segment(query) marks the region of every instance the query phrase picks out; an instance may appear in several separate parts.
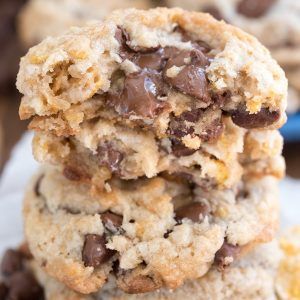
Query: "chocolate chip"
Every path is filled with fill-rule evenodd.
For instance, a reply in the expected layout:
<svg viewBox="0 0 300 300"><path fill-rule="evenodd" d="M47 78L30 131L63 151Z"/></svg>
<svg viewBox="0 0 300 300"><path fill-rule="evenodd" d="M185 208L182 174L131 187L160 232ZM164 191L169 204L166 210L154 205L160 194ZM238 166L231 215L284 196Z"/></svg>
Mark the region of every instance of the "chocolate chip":
<svg viewBox="0 0 300 300"><path fill-rule="evenodd" d="M173 140L172 141L172 152L176 157L187 156L191 155L197 151L189 148L184 145L184 144L179 141L175 139Z"/></svg>
<svg viewBox="0 0 300 300"><path fill-rule="evenodd" d="M141 274L139 272L131 271L126 271L128 272L123 272L124 274L123 275L118 277L117 280L117 284L120 289L129 294L138 294L151 292L156 290L160 288L162 284L161 281L154 276Z"/></svg>
<svg viewBox="0 0 300 300"><path fill-rule="evenodd" d="M115 214L111 212L106 212L101 214L101 218L103 223L104 223L105 228L112 233L115 233L120 232L121 226L122 226L123 218L122 216Z"/></svg>
<svg viewBox="0 0 300 300"><path fill-rule="evenodd" d="M40 190L40 186L42 181L44 177L44 175L41 175L36 182L36 183L34 187L34 191L36 196L39 197L41 196Z"/></svg>
<svg viewBox="0 0 300 300"><path fill-rule="evenodd" d="M213 5L210 5L205 7L201 10L204 12L208 13L214 17L215 19L220 20L224 19L220 11L217 7Z"/></svg>
<svg viewBox="0 0 300 300"><path fill-rule="evenodd" d="M112 145L108 143L105 144L100 146L99 146L97 150L97 155L100 165L104 165L105 166L113 173L120 174L120 165L124 158L124 154L119 151L114 149Z"/></svg>
<svg viewBox="0 0 300 300"><path fill-rule="evenodd" d="M18 271L22 270L23 266L23 258L22 254L18 251L12 249L8 249L5 253L2 260L1 267L1 271L5 276L9 276Z"/></svg>
<svg viewBox="0 0 300 300"><path fill-rule="evenodd" d="M146 68L155 70L159 71L160 70L164 67L166 59L164 53L164 49L160 47L157 51L148 53L140 53L134 56L131 60L133 60L136 65L138 65L141 69Z"/></svg>
<svg viewBox="0 0 300 300"><path fill-rule="evenodd" d="M6 298L7 293L8 295L8 289L6 285L4 283L0 282L0 300L5 300Z"/></svg>
<svg viewBox="0 0 300 300"><path fill-rule="evenodd" d="M101 236L96 234L88 234L85 236L85 240L82 252L82 259L84 263L85 267L94 267L94 268L99 266L107 261L114 255L115 251L106 248L106 239L104 235Z"/></svg>
<svg viewBox="0 0 300 300"><path fill-rule="evenodd" d="M170 234L170 233L174 232L172 231L174 230L167 230L166 234L165 232L163 236L166 240L169 236Z"/></svg>
<svg viewBox="0 0 300 300"><path fill-rule="evenodd" d="M82 177L81 173L75 168L70 166L66 166L63 170L63 174L68 180L73 181L80 181Z"/></svg>
<svg viewBox="0 0 300 300"><path fill-rule="evenodd" d="M8 282L8 286L9 290L8 292L7 299L12 300L38 300L43 299L43 290L35 279L32 274L27 271L18 271L20 272L15 273L9 278Z"/></svg>
<svg viewBox="0 0 300 300"><path fill-rule="evenodd" d="M172 87L187 95L194 97L208 104L211 100L208 90L208 84L205 73L205 68L209 65L209 61L207 57L199 50L195 49L193 50L188 50L182 51L176 56L171 57L168 61L164 69L164 77L165 81L169 83ZM168 71L175 66L182 69L174 76L169 76Z"/></svg>
<svg viewBox="0 0 300 300"><path fill-rule="evenodd" d="M259 112L252 114L251 114L247 111L245 107L240 107L235 111L231 112L232 120L235 124L239 126L244 128L249 129L261 128L269 126L280 119L280 115L279 111L270 111L270 110L266 108L262 108Z"/></svg>
<svg viewBox="0 0 300 300"><path fill-rule="evenodd" d="M117 93L109 93L107 99L111 106L112 105L119 114L125 116L136 115L144 117L153 118L164 108L165 104L164 102L158 100L158 96L159 97L164 95L164 88L162 79L161 74L153 70L143 69L142 71L129 74L124 81L124 85L123 90Z"/></svg>
<svg viewBox="0 0 300 300"><path fill-rule="evenodd" d="M267 12L277 0L243 0L238 3L237 8L237 12L249 18L257 18L261 17L267 13Z"/></svg>
<svg viewBox="0 0 300 300"><path fill-rule="evenodd" d="M200 222L204 219L203 218L209 214L209 208L204 204L199 202L195 202L186 205L177 209L175 212L176 217L175 217L177 221L180 221L185 218L192 220L194 222Z"/></svg>
<svg viewBox="0 0 300 300"><path fill-rule="evenodd" d="M223 270L232 263L234 259L235 259L239 256L241 248L239 246L235 246L231 244L230 244L225 241L220 249L216 252L214 262L218 269L221 271Z"/></svg>

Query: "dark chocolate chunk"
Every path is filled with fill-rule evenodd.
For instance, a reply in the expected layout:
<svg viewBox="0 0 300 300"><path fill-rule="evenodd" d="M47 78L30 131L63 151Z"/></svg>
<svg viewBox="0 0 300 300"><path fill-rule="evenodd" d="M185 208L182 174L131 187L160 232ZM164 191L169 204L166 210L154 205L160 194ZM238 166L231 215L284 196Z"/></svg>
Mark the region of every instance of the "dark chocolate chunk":
<svg viewBox="0 0 300 300"><path fill-rule="evenodd" d="M22 270L23 266L23 258L22 254L18 251L12 249L8 249L5 253L2 260L1 267L1 271L3 275L8 276L9 276L18 271Z"/></svg>
<svg viewBox="0 0 300 300"><path fill-rule="evenodd" d="M164 77L165 81L169 83L172 87L187 95L194 97L208 104L211 100L208 89L208 82L206 78L205 72L205 68L209 65L209 61L207 57L199 50L195 49L188 51L189 50L182 51L176 56L171 57L166 64L164 71ZM167 71L174 66L182 68L175 77L171 77L167 76Z"/></svg>
<svg viewBox="0 0 300 300"><path fill-rule="evenodd" d="M252 114L251 114L247 111L245 107L241 107L236 110L232 112L231 113L232 119L235 124L241 127L248 129L263 128L271 125L280 119L280 115L279 111L270 111L270 110L266 108L262 108L259 112Z"/></svg>
<svg viewBox="0 0 300 300"><path fill-rule="evenodd" d="M110 212L106 212L101 214L101 218L103 223L104 223L105 228L112 233L115 233L120 232L123 220L123 217L114 213Z"/></svg>
<svg viewBox="0 0 300 300"><path fill-rule="evenodd" d="M79 170L78 170L75 168L70 166L66 166L63 170L63 174L68 180L73 181L80 181L82 177L82 175Z"/></svg>
<svg viewBox="0 0 300 300"><path fill-rule="evenodd" d="M201 10L204 12L208 13L214 17L214 18L218 20L222 20L224 19L220 11L217 7L213 5L210 5L205 7Z"/></svg>
<svg viewBox="0 0 300 300"><path fill-rule="evenodd" d="M164 67L166 59L164 53L164 49L160 47L157 51L153 52L136 54L134 58L132 59L136 65L138 65L141 69L146 68L155 70L159 71L160 70Z"/></svg>
<svg viewBox="0 0 300 300"><path fill-rule="evenodd" d="M118 174L120 173L120 165L124 158L124 154L117 150L115 150L111 144L107 143L108 144L100 145L97 150L97 155L100 165L104 165L105 166L112 172Z"/></svg>
<svg viewBox="0 0 300 300"><path fill-rule="evenodd" d="M96 234L88 234L85 236L85 240L82 252L82 259L84 263L85 267L93 267L95 268L106 262L114 255L115 251L111 250L106 247L106 239L104 235L101 236Z"/></svg>
<svg viewBox="0 0 300 300"><path fill-rule="evenodd" d="M9 278L8 282L8 286L9 290L6 299L13 300L39 300L43 299L43 290L35 279L32 274L26 271L20 271L15 273Z"/></svg>
<svg viewBox="0 0 300 300"><path fill-rule="evenodd" d="M220 271L222 271L232 263L232 261L238 257L240 253L241 249L239 246L235 246L231 244L230 244L225 241L220 249L216 252L214 262L217 267ZM230 262L229 260L228 262L228 258L231 258Z"/></svg>
<svg viewBox="0 0 300 300"><path fill-rule="evenodd" d="M8 289L6 285L2 282L0 282L0 300L5 300L6 298L7 293L8 295Z"/></svg>
<svg viewBox="0 0 300 300"><path fill-rule="evenodd" d="M195 149L191 149L187 147L182 143L178 140L174 139L172 141L172 152L176 157L187 156L191 155L197 151Z"/></svg>
<svg viewBox="0 0 300 300"><path fill-rule="evenodd" d="M142 71L130 74L125 78L123 90L118 93L108 93L108 101L115 109L119 114L125 116L136 115L144 117L153 118L165 107L165 103L157 99L165 94L163 82L161 74L153 70L143 69Z"/></svg>
<svg viewBox="0 0 300 300"><path fill-rule="evenodd" d="M273 5L277 0L242 0L238 3L237 8L237 12L249 18L257 18L261 17L267 13L268 11Z"/></svg>
<svg viewBox="0 0 300 300"><path fill-rule="evenodd" d="M192 220L194 222L201 222L205 216L209 215L209 208L203 203L198 202L194 202L181 207L176 210L175 213L176 217L175 217L177 221L180 221L185 218Z"/></svg>

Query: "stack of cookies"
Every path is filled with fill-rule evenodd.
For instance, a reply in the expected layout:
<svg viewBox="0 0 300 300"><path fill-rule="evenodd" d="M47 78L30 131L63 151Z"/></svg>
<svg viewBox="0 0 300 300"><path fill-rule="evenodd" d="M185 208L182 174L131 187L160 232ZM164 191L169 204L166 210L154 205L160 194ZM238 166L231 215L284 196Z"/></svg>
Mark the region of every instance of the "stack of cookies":
<svg viewBox="0 0 300 300"><path fill-rule="evenodd" d="M272 244L259 245L273 241L278 225L278 181L284 174L284 161L281 156L282 139L277 130L285 121L287 82L283 72L264 47L253 37L206 14L189 12L178 9L159 8L147 11L131 9L114 12L102 22L71 30L60 36L47 39L31 49L21 61L17 82L18 89L24 95L20 107L21 119L31 119L30 128L34 131L33 150L35 158L44 165L33 179L27 190L24 205L25 234L38 278L46 290L46 299L181 299L185 296L194 299L273 299L274 261Z"/></svg>

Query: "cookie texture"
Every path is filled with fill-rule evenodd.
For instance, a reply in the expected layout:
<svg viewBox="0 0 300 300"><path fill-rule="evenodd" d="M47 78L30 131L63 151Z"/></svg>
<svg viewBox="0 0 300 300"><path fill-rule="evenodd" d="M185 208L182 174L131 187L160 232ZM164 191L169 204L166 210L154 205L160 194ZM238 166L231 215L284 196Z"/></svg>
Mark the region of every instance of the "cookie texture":
<svg viewBox="0 0 300 300"><path fill-rule="evenodd" d="M299 280L300 276L300 226L294 226L283 233L280 239L280 246L283 253L283 257L280 263L276 279L276 289L280 299L285 300L295 300L300 298L300 284Z"/></svg>
<svg viewBox="0 0 300 300"><path fill-rule="evenodd" d="M209 182L211 186L229 187L239 181L244 172L238 161L238 156L243 150L243 140L247 130L263 129L268 130L280 127L285 120L286 92L286 80L282 71L266 50L257 40L233 27L217 21L205 14L187 12L180 9L160 9L145 11L132 9L114 12L103 22L80 28L75 28L62 36L47 39L37 46L32 48L22 60L18 77L18 88L24 95L20 108L21 119L33 117L30 128L37 132L34 144L35 157L42 162L48 162L62 166L67 177L81 181L91 181L95 189L102 189L106 181L113 177L129 180L145 176L151 178L162 172L188 174L193 182L200 185Z"/></svg>
<svg viewBox="0 0 300 300"><path fill-rule="evenodd" d="M45 271L72 289L82 293L95 292L103 286L110 273L114 275L115 281L119 288L129 293L140 293L153 291L163 286L170 288L177 288L187 280L202 277L214 263L220 270L227 267L234 261L258 243L270 241L273 237L278 224L277 180L270 176L241 183L232 189L206 191L198 187L194 187L174 178L160 176L153 179L144 179L129 181L114 180L106 184L107 191L97 198L90 198L87 186L70 182L57 169L45 168L33 181L27 192L24 205L25 231L29 246L35 258Z"/></svg>
<svg viewBox="0 0 300 300"><path fill-rule="evenodd" d="M170 300L183 299L184 297L195 300L213 300L218 299L223 300L232 299L236 300L241 299L275 300L274 278L280 257L280 253L276 241L269 244L260 246L255 250L239 261L233 264L229 270L224 273L219 272L216 268L212 268L204 277L193 281L189 281L180 288L175 290L161 289L158 291L141 295L133 295L127 294L119 290L114 284L111 278L102 290L97 293L89 295L84 295L76 293L48 276L39 268L35 262L32 263L32 267L38 279L45 289L45 294L46 300L97 300L101 299L120 300L149 299Z"/></svg>
<svg viewBox="0 0 300 300"><path fill-rule="evenodd" d="M141 9L145 9L149 8L154 4L149 0L130 0L120 1L114 0L110 1L98 0L44 0L30 0L19 14L18 27L19 34L24 45L28 47L37 44L49 36L56 36L67 30L72 26L82 26L88 21L105 19L103 18L112 11L116 9L121 9L133 7Z"/></svg>

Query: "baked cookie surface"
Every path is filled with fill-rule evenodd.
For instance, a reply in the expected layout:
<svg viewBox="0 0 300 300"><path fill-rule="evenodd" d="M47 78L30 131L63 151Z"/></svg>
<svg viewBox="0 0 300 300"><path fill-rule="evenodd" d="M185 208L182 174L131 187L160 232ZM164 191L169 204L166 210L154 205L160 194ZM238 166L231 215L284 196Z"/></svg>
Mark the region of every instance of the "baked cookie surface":
<svg viewBox="0 0 300 300"><path fill-rule="evenodd" d="M215 264L222 270L258 243L270 241L274 236L278 223L277 179L270 176L241 183L232 189L206 191L170 177L160 177L130 181L114 180L106 184L107 191L96 198L90 198L87 186L70 182L57 170L47 167L33 180L25 198L24 210L26 238L34 257L46 272L76 291L83 293L95 292L103 286L109 275L113 274L118 287L128 293L140 293L153 291L162 287L177 288L187 280L201 277Z"/></svg>
<svg viewBox="0 0 300 300"><path fill-rule="evenodd" d="M231 299L238 300L240 299L251 300L255 299L260 300L273 300L277 299L275 294L274 279L279 261L280 257L280 252L275 241L270 244L260 246L255 250L240 260L236 262L224 273L219 272L216 268L212 268L204 277L193 281L189 281L179 288L175 290L161 289L158 291L141 295L126 294L118 289L111 278L102 290L96 294L84 295L76 293L48 276L33 262L32 267L38 279L44 288L46 300L98 300L102 299L115 300L137 300L142 299L165 300L174 300L186 298L194 300L216 300L214 299L227 300Z"/></svg>
<svg viewBox="0 0 300 300"><path fill-rule="evenodd" d="M38 133L33 146L38 161L60 164L73 171L73 177L83 177L94 182L115 176L125 179L135 179L143 176L152 177L163 171L171 173L186 172L192 173L194 182L211 180L217 185L229 186L239 181L242 172L237 157L243 148L242 138L247 130L260 129L274 129L280 127L285 120L286 92L286 80L282 71L264 48L255 39L235 28L215 20L206 14L186 12L179 9L159 9L145 11L130 9L113 13L105 22L75 29L57 38L50 38L30 50L22 60L18 80L18 87L24 95L20 108L21 118L33 118L30 127ZM234 169L231 176L224 161Z"/></svg>

